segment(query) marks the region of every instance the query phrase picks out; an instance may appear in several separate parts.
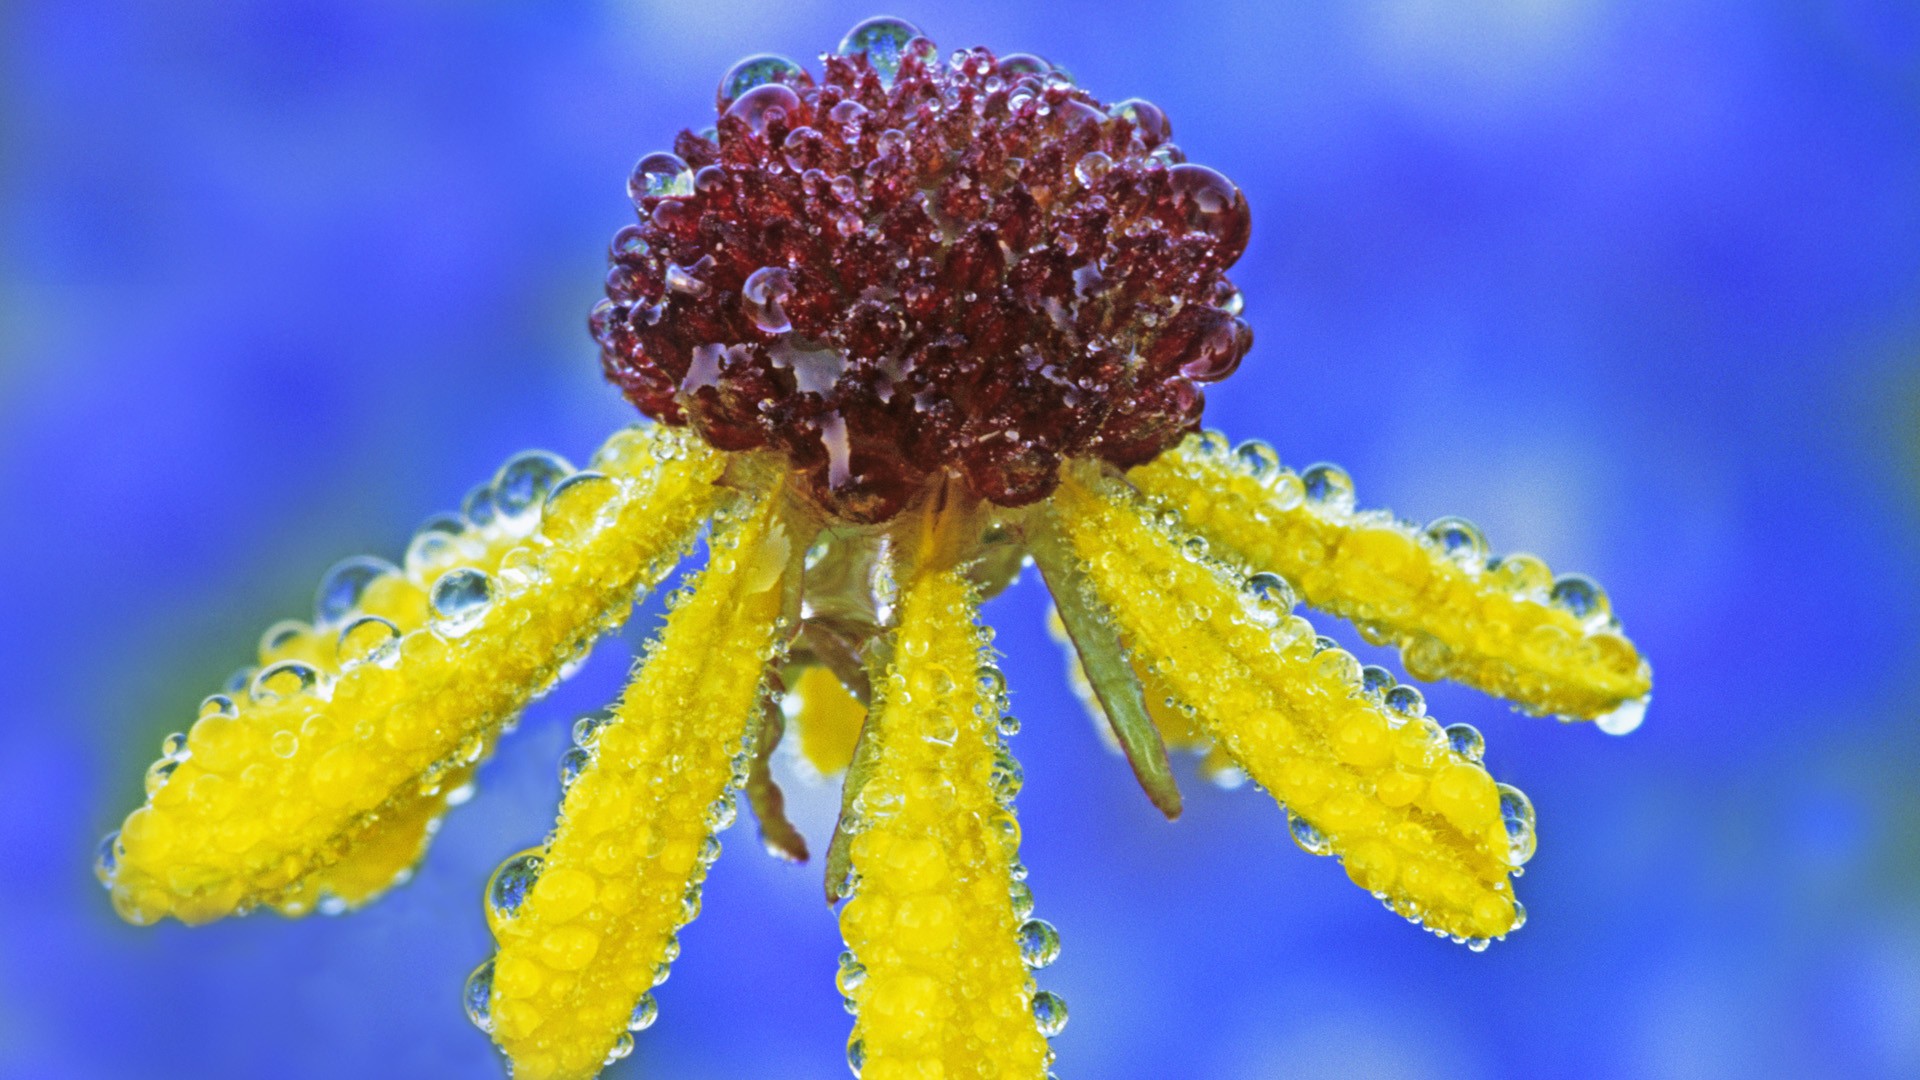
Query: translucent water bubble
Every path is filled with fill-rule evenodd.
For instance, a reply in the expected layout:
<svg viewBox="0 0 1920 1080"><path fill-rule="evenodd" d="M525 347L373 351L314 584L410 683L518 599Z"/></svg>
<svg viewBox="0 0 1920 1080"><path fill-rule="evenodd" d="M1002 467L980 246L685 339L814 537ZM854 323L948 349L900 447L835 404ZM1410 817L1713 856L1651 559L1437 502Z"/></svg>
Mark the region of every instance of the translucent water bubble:
<svg viewBox="0 0 1920 1080"><path fill-rule="evenodd" d="M144 789L146 794L150 796L155 794L164 787L180 763L169 759L161 759L150 764L144 776Z"/></svg>
<svg viewBox="0 0 1920 1080"><path fill-rule="evenodd" d="M1273 478L1282 468L1279 456L1272 446L1262 440L1251 439L1242 442L1234 449L1234 456L1243 471L1255 480L1265 483Z"/></svg>
<svg viewBox="0 0 1920 1080"><path fill-rule="evenodd" d="M471 567L459 567L442 574L434 583L430 592L430 603L433 614L432 624L435 631L445 637L459 637L474 629L484 616L492 601L492 581L485 572Z"/></svg>
<svg viewBox="0 0 1920 1080"><path fill-rule="evenodd" d="M997 734L1003 738L1010 738L1019 734L1021 726L1019 719L1011 713L1003 713L998 720L996 727Z"/></svg>
<svg viewBox="0 0 1920 1080"><path fill-rule="evenodd" d="M610 1065L629 1056L633 1051L635 1044L634 1036L629 1032L622 1032L609 1050L603 1062L604 1065Z"/></svg>
<svg viewBox="0 0 1920 1080"><path fill-rule="evenodd" d="M995 763L991 771L990 782L997 800L1003 804L1011 802L1022 788L1024 781L1022 766L1006 747L1002 746L997 749Z"/></svg>
<svg viewBox="0 0 1920 1080"><path fill-rule="evenodd" d="M705 813L705 821L708 828L715 832L723 831L732 825L737 819L737 802L731 793L722 796L709 805ZM714 844L717 855L717 841Z"/></svg>
<svg viewBox="0 0 1920 1080"><path fill-rule="evenodd" d="M1475 762L1483 761L1485 749L1484 738L1479 730L1470 724L1457 723L1447 726L1444 730L1448 746L1455 753Z"/></svg>
<svg viewBox="0 0 1920 1080"><path fill-rule="evenodd" d="M1060 950L1060 939L1056 928L1045 920L1031 919L1020 925L1017 934L1023 960L1031 968L1043 968L1056 961Z"/></svg>
<svg viewBox="0 0 1920 1080"><path fill-rule="evenodd" d="M864 984L867 974L867 969L849 949L840 953L835 979L837 988L843 996L850 997Z"/></svg>
<svg viewBox="0 0 1920 1080"><path fill-rule="evenodd" d="M1637 729L1644 721L1650 701L1648 696L1623 702L1614 709L1594 719L1595 725L1603 732L1610 735L1625 735Z"/></svg>
<svg viewBox="0 0 1920 1080"><path fill-rule="evenodd" d="M467 1017L474 1026L484 1033L492 1033L493 1021L491 1014L491 999L495 965L495 960L490 958L475 969L468 977L463 987L462 1000Z"/></svg>
<svg viewBox="0 0 1920 1080"><path fill-rule="evenodd" d="M1423 717L1426 712L1426 705L1423 694L1417 688L1402 684L1392 686L1384 691L1382 700L1386 708L1399 715L1410 718Z"/></svg>
<svg viewBox="0 0 1920 1080"><path fill-rule="evenodd" d="M181 732L174 732L164 737L161 744L161 756L166 759L177 761L184 760L191 755L187 748L188 736Z"/></svg>
<svg viewBox="0 0 1920 1080"><path fill-rule="evenodd" d="M676 155L668 152L655 152L647 155L637 162L628 180L628 195L637 203L650 199L685 198L694 194L693 172L686 162Z"/></svg>
<svg viewBox="0 0 1920 1080"><path fill-rule="evenodd" d="M787 333L792 330L792 324L783 307L784 300L794 292L789 273L784 267L762 266L748 276L741 289L741 311L753 325L763 332L776 335Z"/></svg>
<svg viewBox="0 0 1920 1080"><path fill-rule="evenodd" d="M516 917L539 878L544 866L544 849L534 848L519 853L507 859L497 867L489 882L486 893L489 912L496 921L510 920Z"/></svg>
<svg viewBox="0 0 1920 1080"><path fill-rule="evenodd" d="M320 684L320 672L314 666L301 661L287 660L268 665L253 675L248 688L249 697L255 704L272 704L298 696L317 692Z"/></svg>
<svg viewBox="0 0 1920 1080"><path fill-rule="evenodd" d="M495 575L500 586L509 594L516 594L547 579L546 568L538 550L530 546L518 546L509 550L501 559Z"/></svg>
<svg viewBox="0 0 1920 1080"><path fill-rule="evenodd" d="M1034 906L1034 899L1031 888L1025 881L1016 881L1010 888L1010 896L1015 917L1024 920L1031 916Z"/></svg>
<svg viewBox="0 0 1920 1080"><path fill-rule="evenodd" d="M1113 162L1108 154L1096 150L1085 154L1076 161L1074 168L1075 177L1082 185L1093 186L1112 170Z"/></svg>
<svg viewBox="0 0 1920 1080"><path fill-rule="evenodd" d="M1515 593L1535 593L1549 589L1552 584L1552 572L1544 561L1535 556L1523 553L1516 553L1489 559L1487 569L1495 574L1500 583Z"/></svg>
<svg viewBox="0 0 1920 1080"><path fill-rule="evenodd" d="M511 458L498 472L493 481L495 506L500 514L511 521L528 521L542 505L550 492L567 476L575 471L572 465L559 455L544 451L528 451Z"/></svg>
<svg viewBox="0 0 1920 1080"><path fill-rule="evenodd" d="M602 473L588 470L574 473L562 480L547 494L541 514L541 531L549 540L560 541L585 536L612 523L619 509L618 497L621 490L619 483Z"/></svg>
<svg viewBox="0 0 1920 1080"><path fill-rule="evenodd" d="M593 753L585 747L576 746L568 750L562 757L559 764L559 776L563 796L593 761Z"/></svg>
<svg viewBox="0 0 1920 1080"><path fill-rule="evenodd" d="M584 715L578 718L572 728L572 738L577 747L592 749L597 743L601 732L613 719L612 713L602 710Z"/></svg>
<svg viewBox="0 0 1920 1080"><path fill-rule="evenodd" d="M1323 512L1338 515L1351 514L1356 500L1354 487L1350 476L1338 466L1330 463L1320 463L1308 467L1300 475L1306 501Z"/></svg>
<svg viewBox="0 0 1920 1080"><path fill-rule="evenodd" d="M1517 867L1524 865L1535 853L1537 843L1535 811L1528 797L1516 787L1502 783L1497 785L1503 822L1508 836L1510 865Z"/></svg>
<svg viewBox="0 0 1920 1080"><path fill-rule="evenodd" d="M346 620L360 605L367 587L378 578L399 575L399 568L383 560L368 556L356 556L338 562L324 575L316 592L315 605L315 624L321 626L337 625Z"/></svg>
<svg viewBox="0 0 1920 1080"><path fill-rule="evenodd" d="M861 1076L866 1060L866 1055L863 1040L855 1038L850 1041L847 1047L847 1059L850 1070L855 1077Z"/></svg>
<svg viewBox="0 0 1920 1080"><path fill-rule="evenodd" d="M811 76L802 66L787 57L768 53L747 56L734 64L721 79L716 96L716 107L722 113L736 100L749 91L759 86L773 84L804 87L812 84Z"/></svg>
<svg viewBox="0 0 1920 1080"><path fill-rule="evenodd" d="M1041 990L1035 993L1032 1000L1032 1011L1038 1029L1044 1037L1051 1038L1061 1033L1067 1024L1068 1012L1065 1001L1058 995L1050 991Z"/></svg>
<svg viewBox="0 0 1920 1080"><path fill-rule="evenodd" d="M1599 584L1589 577L1579 574L1565 574L1554 581L1549 594L1550 602L1582 621L1604 617L1611 612L1608 597Z"/></svg>
<svg viewBox="0 0 1920 1080"><path fill-rule="evenodd" d="M884 87L891 88L900 68L906 57L909 43L924 36L912 24L897 18L882 16L860 22L844 37L836 51L841 56L851 58L864 56Z"/></svg>
<svg viewBox="0 0 1920 1080"><path fill-rule="evenodd" d="M484 529L494 524L498 516L493 500L493 490L490 484L481 484L470 491L463 500L461 506L461 515L473 529Z"/></svg>
<svg viewBox="0 0 1920 1080"><path fill-rule="evenodd" d="M1248 577L1243 588L1255 602L1255 611L1261 624L1269 627L1277 625L1293 608L1297 601L1293 589L1285 579L1271 572L1261 572Z"/></svg>
<svg viewBox="0 0 1920 1080"><path fill-rule="evenodd" d="M379 616L363 616L347 624L341 631L337 640L336 653L340 669L344 671L365 663L373 663L381 667L390 667L398 658L401 633L393 623Z"/></svg>
<svg viewBox="0 0 1920 1080"><path fill-rule="evenodd" d="M635 1005L629 1017L628 1031L644 1031L654 1024L658 1016L658 1005L652 994L648 993L642 995Z"/></svg>
<svg viewBox="0 0 1920 1080"><path fill-rule="evenodd" d="M113 877L117 873L120 857L120 833L118 829L106 834L97 844L94 870L97 878L103 885L111 887Z"/></svg>
<svg viewBox="0 0 1920 1080"><path fill-rule="evenodd" d="M1310 822L1289 809L1287 813L1290 834L1295 842L1302 850L1314 855L1329 855L1333 849L1331 840Z"/></svg>
<svg viewBox="0 0 1920 1080"><path fill-rule="evenodd" d="M1378 665L1366 665L1361 668L1360 675L1363 693L1382 696L1396 685L1396 680L1390 671Z"/></svg>
<svg viewBox="0 0 1920 1080"><path fill-rule="evenodd" d="M1477 568L1485 564L1489 550L1486 539L1477 526L1464 518L1449 516L1437 519L1426 526L1423 535L1451 560L1463 566Z"/></svg>
<svg viewBox="0 0 1920 1080"><path fill-rule="evenodd" d="M1128 120L1147 147L1155 146L1171 137L1171 128L1164 112L1151 102L1137 98L1131 98L1109 105L1109 115Z"/></svg>

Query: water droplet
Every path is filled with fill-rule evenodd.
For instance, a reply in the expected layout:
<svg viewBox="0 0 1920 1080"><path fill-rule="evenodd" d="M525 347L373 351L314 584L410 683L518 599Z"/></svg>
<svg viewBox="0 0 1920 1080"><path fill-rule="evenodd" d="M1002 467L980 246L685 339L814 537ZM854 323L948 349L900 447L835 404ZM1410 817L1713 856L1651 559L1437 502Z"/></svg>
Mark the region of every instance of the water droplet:
<svg viewBox="0 0 1920 1080"><path fill-rule="evenodd" d="M1109 155L1100 151L1093 151L1084 155L1077 160L1074 167L1074 174L1080 183L1090 187L1106 176L1112 170L1113 162Z"/></svg>
<svg viewBox="0 0 1920 1080"><path fill-rule="evenodd" d="M495 523L498 516L493 500L493 490L490 484L481 484L470 491L463 501L461 507L461 514L472 528L483 530Z"/></svg>
<svg viewBox="0 0 1920 1080"><path fill-rule="evenodd" d="M788 87L776 84L765 84L747 91L726 110L725 117L741 121L753 134L765 138L776 114L789 126L802 123L800 98Z"/></svg>
<svg viewBox="0 0 1920 1080"><path fill-rule="evenodd" d="M723 831L732 825L737 818L737 803L733 795L729 793L722 796L709 805L705 813L705 821L709 829L714 832Z"/></svg>
<svg viewBox="0 0 1920 1080"><path fill-rule="evenodd" d="M433 612L433 630L445 637L459 637L471 631L481 620L490 606L492 598L492 583L486 572L470 567L459 567L442 574L433 584L430 594L430 602Z"/></svg>
<svg viewBox="0 0 1920 1080"><path fill-rule="evenodd" d="M499 470L493 481L495 507L502 516L512 522L528 522L544 503L550 492L568 475L575 471L572 465L558 455L543 451L527 451L513 457Z"/></svg>
<svg viewBox="0 0 1920 1080"><path fill-rule="evenodd" d="M1322 856L1331 854L1333 848L1331 840L1305 818L1297 815L1290 808L1287 812L1290 833L1298 847L1310 854Z"/></svg>
<svg viewBox="0 0 1920 1080"><path fill-rule="evenodd" d="M1516 553L1488 560L1488 570L1496 574L1500 582L1515 593L1525 594L1534 593L1548 589L1552 583L1551 571L1545 563L1537 557L1522 553Z"/></svg>
<svg viewBox="0 0 1920 1080"><path fill-rule="evenodd" d="M1017 932L1023 960L1029 967L1037 969L1046 967L1057 959L1060 949L1060 939L1057 930L1045 920L1031 919L1021 924Z"/></svg>
<svg viewBox="0 0 1920 1080"><path fill-rule="evenodd" d="M1259 572L1246 579L1244 589L1254 600L1257 620L1261 625L1269 627L1276 626L1291 611L1297 602L1294 591L1287 581L1280 576L1270 572Z"/></svg>
<svg viewBox="0 0 1920 1080"><path fill-rule="evenodd" d="M292 758L298 750L299 744L298 736L292 730L281 730L276 732L269 738L269 749L277 757L284 759Z"/></svg>
<svg viewBox="0 0 1920 1080"><path fill-rule="evenodd" d="M1025 881L1015 881L1010 888L1010 895L1013 912L1016 918L1023 920L1031 916L1034 906L1034 899L1031 888Z"/></svg>
<svg viewBox="0 0 1920 1080"><path fill-rule="evenodd" d="M1472 725L1464 723L1458 723L1447 726L1444 730L1448 746L1455 753L1477 763L1483 760L1485 749L1485 741L1480 731Z"/></svg>
<svg viewBox="0 0 1920 1080"><path fill-rule="evenodd" d="M1488 544L1478 527L1464 518L1450 516L1437 519L1429 524L1424 531L1424 536L1449 558L1464 567L1478 568L1485 564L1488 553Z"/></svg>
<svg viewBox="0 0 1920 1080"><path fill-rule="evenodd" d="M602 710L583 715L577 719L572 729L572 738L577 747L592 749L597 743L601 732L614 718L610 712Z"/></svg>
<svg viewBox="0 0 1920 1080"><path fill-rule="evenodd" d="M628 180L628 195L638 204L644 199L686 198L694 193L692 170L683 159L669 152L655 152L644 157L637 163Z"/></svg>
<svg viewBox="0 0 1920 1080"><path fill-rule="evenodd" d="M1245 198L1238 188L1222 174L1205 166L1187 163L1175 163L1167 172L1174 208L1183 215L1189 229L1209 234L1216 242L1218 255L1224 267L1233 264L1245 250L1250 234L1250 214Z"/></svg>
<svg viewBox="0 0 1920 1080"><path fill-rule="evenodd" d="M1382 700L1386 708L1401 716L1409 718L1420 718L1426 714L1426 705L1422 692L1413 686L1405 685L1393 685L1384 691Z"/></svg>
<svg viewBox="0 0 1920 1080"><path fill-rule="evenodd" d="M1465 943L1467 948L1474 953L1481 953L1486 951L1490 944L1490 940L1483 937L1466 939Z"/></svg>
<svg viewBox="0 0 1920 1080"><path fill-rule="evenodd" d="M839 55L850 58L864 56L884 87L891 88L906 54L909 42L924 36L912 24L897 18L882 16L865 20L849 31L836 50Z"/></svg>
<svg viewBox="0 0 1920 1080"><path fill-rule="evenodd" d="M628 1023L628 1031L644 1031L653 1025L658 1016L658 1005L652 994L648 993L642 995L631 1012Z"/></svg>
<svg viewBox="0 0 1920 1080"><path fill-rule="evenodd" d="M803 87L812 85L811 76L801 65L784 56L764 53L746 57L732 66L721 79L716 96L716 109L724 113L740 96L757 87L772 84Z"/></svg>
<svg viewBox="0 0 1920 1080"><path fill-rule="evenodd" d="M161 744L161 754L163 758L176 761L184 760L191 755L187 748L188 738L186 734L181 732L174 732L164 737Z"/></svg>
<svg viewBox="0 0 1920 1080"><path fill-rule="evenodd" d="M997 800L1003 804L1010 803L1017 795L1024 783L1023 767L1004 745L997 748L995 764L992 768L990 782Z"/></svg>
<svg viewBox="0 0 1920 1080"><path fill-rule="evenodd" d="M741 311L757 328L766 333L777 335L791 331L792 325L782 306L785 299L794 292L789 273L785 268L767 266L756 269L746 280L741 289Z"/></svg>
<svg viewBox="0 0 1920 1080"><path fill-rule="evenodd" d="M572 785L593 761L593 752L583 747L577 746L569 749L562 757L559 766L560 783L563 796L570 789Z"/></svg>
<svg viewBox="0 0 1920 1080"><path fill-rule="evenodd" d="M117 829L106 834L97 844L94 868L96 876L103 885L110 887L119 864L120 856L120 833Z"/></svg>
<svg viewBox="0 0 1920 1080"><path fill-rule="evenodd" d="M997 734L1003 738L1010 738L1019 734L1021 726L1019 719L1011 713L1003 713L1000 717L996 726Z"/></svg>
<svg viewBox="0 0 1920 1080"><path fill-rule="evenodd" d="M852 1074L857 1077L861 1075L865 1064L866 1056L863 1040L857 1038L850 1041L847 1048L847 1061Z"/></svg>
<svg viewBox="0 0 1920 1080"><path fill-rule="evenodd" d="M464 985L462 999L466 1014L472 1024L484 1033L492 1033L491 1001L495 962L492 957L472 971Z"/></svg>
<svg viewBox="0 0 1920 1080"><path fill-rule="evenodd" d="M1508 836L1510 865L1517 867L1524 865L1535 853L1537 843L1535 811L1528 797L1516 787L1502 783L1497 785L1503 822Z"/></svg>
<svg viewBox="0 0 1920 1080"><path fill-rule="evenodd" d="M544 849L534 848L516 854L499 865L489 882L486 895L489 914L496 921L512 920L516 916L538 880L544 866Z"/></svg>
<svg viewBox="0 0 1920 1080"><path fill-rule="evenodd" d="M197 719L206 719L212 717L232 718L238 715L238 707L232 698L225 694L213 694L203 700L197 712Z"/></svg>
<svg viewBox="0 0 1920 1080"><path fill-rule="evenodd" d="M1614 709L1594 719L1596 726L1603 732L1610 735L1625 735L1637 729L1643 723L1650 701L1649 696L1623 702Z"/></svg>
<svg viewBox="0 0 1920 1080"><path fill-rule="evenodd" d="M1385 668L1377 665L1366 665L1360 669L1361 691L1367 695L1382 696L1397 684L1393 674Z"/></svg>
<svg viewBox="0 0 1920 1080"><path fill-rule="evenodd" d="M273 704L299 695L317 692L321 675L316 668L302 661L288 660L273 664L259 670L252 678L248 690L250 699L257 704Z"/></svg>
<svg viewBox="0 0 1920 1080"><path fill-rule="evenodd" d="M1050 991L1041 990L1035 993L1032 1002L1032 1010L1038 1029L1044 1037L1051 1038L1063 1031L1068 1021L1068 1012L1066 1004L1060 996Z"/></svg>
<svg viewBox="0 0 1920 1080"><path fill-rule="evenodd" d="M1171 127L1163 111L1155 105L1143 99L1132 98L1115 103L1108 108L1110 115L1128 120L1139 134L1143 142L1149 147L1156 146L1171 137Z"/></svg>
<svg viewBox="0 0 1920 1080"><path fill-rule="evenodd" d="M1240 443L1234 450L1234 456L1243 471L1253 479L1264 484L1273 478L1282 468L1279 456L1272 446L1261 440L1251 439Z"/></svg>
<svg viewBox="0 0 1920 1080"><path fill-rule="evenodd" d="M1309 467L1300 474L1307 501L1323 512L1339 516L1350 514L1355 506L1355 490L1350 476L1338 466L1330 463L1319 463Z"/></svg>
<svg viewBox="0 0 1920 1080"><path fill-rule="evenodd" d="M315 624L321 626L333 626L345 621L360 605L367 587L378 578L401 573L399 568L383 560L368 556L354 556L336 564L324 575L316 592L315 607Z"/></svg>
<svg viewBox="0 0 1920 1080"><path fill-rule="evenodd" d="M1589 577L1579 574L1565 574L1555 580L1549 594L1550 602L1583 621L1604 617L1610 612L1609 599L1599 584Z"/></svg>
<svg viewBox="0 0 1920 1080"><path fill-rule="evenodd" d="M337 640L336 653L340 670L345 671L364 663L373 663L381 667L390 667L398 658L401 633L393 623L379 616L363 616L347 624L341 631Z"/></svg>
<svg viewBox="0 0 1920 1080"><path fill-rule="evenodd" d="M597 471L579 471L561 480L546 497L541 514L541 533L556 543L584 537L612 523L619 511L620 483Z"/></svg>
<svg viewBox="0 0 1920 1080"><path fill-rule="evenodd" d="M635 1043L633 1035L629 1032L622 1032L609 1050L602 1064L610 1065L629 1056L633 1051Z"/></svg>

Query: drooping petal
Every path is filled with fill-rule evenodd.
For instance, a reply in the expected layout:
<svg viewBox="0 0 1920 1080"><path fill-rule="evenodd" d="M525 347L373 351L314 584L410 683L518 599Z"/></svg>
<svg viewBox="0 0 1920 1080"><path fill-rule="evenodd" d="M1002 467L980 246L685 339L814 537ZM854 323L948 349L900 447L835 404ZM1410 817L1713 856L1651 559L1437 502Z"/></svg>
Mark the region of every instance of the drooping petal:
<svg viewBox="0 0 1920 1080"><path fill-rule="evenodd" d="M1051 1024L1065 1018L1052 994L1036 994L1019 939L1031 897L1015 875L1018 829L1010 804L1016 774L997 737L1000 680L987 662L985 634L975 620L977 593L959 570L934 567L918 571L904 589L890 663L862 743L870 763L853 807L850 853L857 886L839 919L851 955L843 962L839 985L856 1007L857 1022L848 1053L866 1080L970 1076L1043 1077L1049 1053L1035 1011Z"/></svg>
<svg viewBox="0 0 1920 1080"><path fill-rule="evenodd" d="M1098 704L1098 714L1105 719L1113 737L1150 800L1169 820L1179 817L1182 807L1181 795L1171 772L1162 732L1150 715L1139 677L1110 620L1104 619L1088 593L1077 561L1063 550L1052 530L1042 528L1029 534L1033 556L1055 601L1055 614L1075 653L1075 672Z"/></svg>
<svg viewBox="0 0 1920 1080"><path fill-rule="evenodd" d="M1291 602L1276 584L1255 582L1204 555L1205 542L1160 520L1124 483L1083 470L1063 485L1050 520L1082 563L1095 598L1169 691L1193 710L1197 724L1294 815L1295 837L1310 850L1340 854L1353 880L1437 931L1479 941L1504 935L1522 918L1507 878L1533 850L1532 811L1519 791L1496 784L1477 760L1477 751L1456 751L1411 687L1370 688L1357 660L1340 649L1318 650L1312 627L1289 611Z"/></svg>
<svg viewBox="0 0 1920 1080"><path fill-rule="evenodd" d="M568 787L557 826L530 887L522 879L489 889L489 921L500 944L486 996L490 1031L524 1080L594 1076L608 1058L632 1045L622 1041L636 1016L651 1017L652 1001L644 997L676 953L675 931L697 914L700 884L719 847L712 834L732 819L735 793L747 776L769 670L785 640L783 583L793 579L805 542L793 536L771 496L747 509L737 529L719 530L710 566L678 601L610 721L597 729L592 759Z"/></svg>
<svg viewBox="0 0 1920 1080"><path fill-rule="evenodd" d="M170 915L198 924L261 903L298 915L318 903L359 902L379 891L420 854L433 822L501 730L528 701L581 659L595 637L626 618L637 592L662 578L728 492L716 485L724 466L720 456L670 429L635 429L615 437L594 460L596 471L573 473L550 455L522 455L468 501L468 519L432 523L415 538L403 570L370 559L345 562L322 585L315 626L285 625L262 642L263 661L247 693L209 698L189 736L150 771L148 803L128 816L113 847L108 882L118 912L142 924Z"/></svg>
<svg viewBox="0 0 1920 1080"><path fill-rule="evenodd" d="M1252 443L1230 453L1221 435L1199 434L1129 474L1129 480L1159 508L1173 510L1219 554L1254 571L1273 571L1293 583L1306 603L1353 621L1372 641L1397 644L1409 672L1422 679L1450 678L1513 701L1532 712L1599 721L1606 730L1625 731L1639 723L1651 685L1650 668L1611 617L1604 593L1590 580L1574 574L1555 579L1542 561L1522 554L1490 561L1478 531L1460 519L1441 519L1423 532L1381 513L1354 511L1351 483L1330 465L1310 469L1306 479L1283 467L1264 444Z"/></svg>
<svg viewBox="0 0 1920 1080"><path fill-rule="evenodd" d="M790 693L798 702L794 723L798 729L800 751L805 760L825 777L848 768L868 709L843 687L843 683L825 666L808 666L802 669L792 685Z"/></svg>

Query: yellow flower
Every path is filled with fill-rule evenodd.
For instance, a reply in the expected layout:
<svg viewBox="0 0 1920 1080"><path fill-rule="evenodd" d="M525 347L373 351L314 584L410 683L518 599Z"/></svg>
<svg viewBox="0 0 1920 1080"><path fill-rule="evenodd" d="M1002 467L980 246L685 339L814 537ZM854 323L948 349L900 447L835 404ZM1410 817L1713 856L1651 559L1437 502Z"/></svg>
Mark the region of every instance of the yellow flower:
<svg viewBox="0 0 1920 1080"><path fill-rule="evenodd" d="M773 854L808 858L767 764L788 731L822 775L844 773L841 814L824 859L846 946L837 983L856 1015L848 1059L868 1079L1044 1076L1067 1007L1033 980L1060 947L1023 881L1005 689L978 606L1034 563L1052 594L1077 685L1163 813L1180 813L1167 746L1204 752L1206 770L1249 777L1286 807L1295 839L1406 917L1479 949L1524 921L1510 881L1536 847L1531 804L1486 771L1478 732L1428 717L1420 692L1339 648L1294 612L1296 599L1350 620L1422 679L1454 678L1540 713L1629 731L1644 713L1651 675L1594 583L1521 555L1493 559L1470 523L1446 518L1422 529L1356 505L1338 468L1285 469L1266 445L1196 432L1201 383L1226 377L1251 343L1225 272L1247 242L1244 199L1223 176L1184 162L1156 108L1135 100L1105 110L1042 60L969 50L943 66L910 26L872 19L850 34L819 84L791 61L753 57L722 81L720 129L642 160L632 185L644 224L622 233L594 328L610 375L657 422L617 433L581 471L545 453L524 454L412 540L402 565L350 558L321 583L314 620L271 627L246 678L211 698L147 773L147 799L103 845L99 871L124 919L200 923L265 906L289 915L357 907L406 876L499 737L707 533L709 560L682 589L618 705L577 725L558 822L546 845L508 858L489 883L486 912L499 949L466 983L465 1007L525 1077L591 1077L643 1028L742 792Z"/></svg>

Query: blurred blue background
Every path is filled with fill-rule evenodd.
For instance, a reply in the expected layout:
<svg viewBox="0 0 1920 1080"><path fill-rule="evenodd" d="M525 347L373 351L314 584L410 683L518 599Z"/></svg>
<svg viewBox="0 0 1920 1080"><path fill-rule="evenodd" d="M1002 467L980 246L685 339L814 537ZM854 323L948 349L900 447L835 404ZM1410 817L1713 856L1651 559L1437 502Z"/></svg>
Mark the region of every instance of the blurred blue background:
<svg viewBox="0 0 1920 1080"><path fill-rule="evenodd" d="M1341 461L1367 501L1418 519L1464 513L1495 541L1598 576L1657 669L1648 723L1624 740L1520 716L1470 691L1434 689L1435 713L1484 728L1494 770L1533 795L1544 842L1520 887L1533 921L1482 956L1414 931L1293 844L1269 799L1188 779L1185 819L1161 822L1070 700L1030 581L992 605L1024 729L1026 853L1041 914L1061 926L1066 951L1043 979L1072 1005L1058 1070L1067 1078L1920 1076L1920 519L1920 10L1908 2L1519 0L1161 3L891 3L943 45L1044 53L1108 100L1139 94L1164 106L1186 151L1242 184L1256 213L1253 244L1236 272L1260 343L1240 375L1215 392L1210 420L1234 437L1265 436L1290 463ZM137 801L142 768L273 620L304 613L320 572L354 551L397 557L412 526L528 445L582 458L632 412L601 381L584 327L634 159L709 121L714 82L739 55L770 49L810 61L872 8L862 3L104 3L17 0L0 8L0 758L0 1072L7 1077L496 1077L500 1064L457 1007L460 980L490 949L478 897L492 865L548 829L567 725L614 694L639 631L607 645L576 681L532 709L410 883L358 916L133 929L116 922L89 869L94 842ZM817 876L760 856L743 814L640 1050L609 1076L842 1077L846 1018L830 982L839 943ZM830 795L797 795L818 850Z"/></svg>

